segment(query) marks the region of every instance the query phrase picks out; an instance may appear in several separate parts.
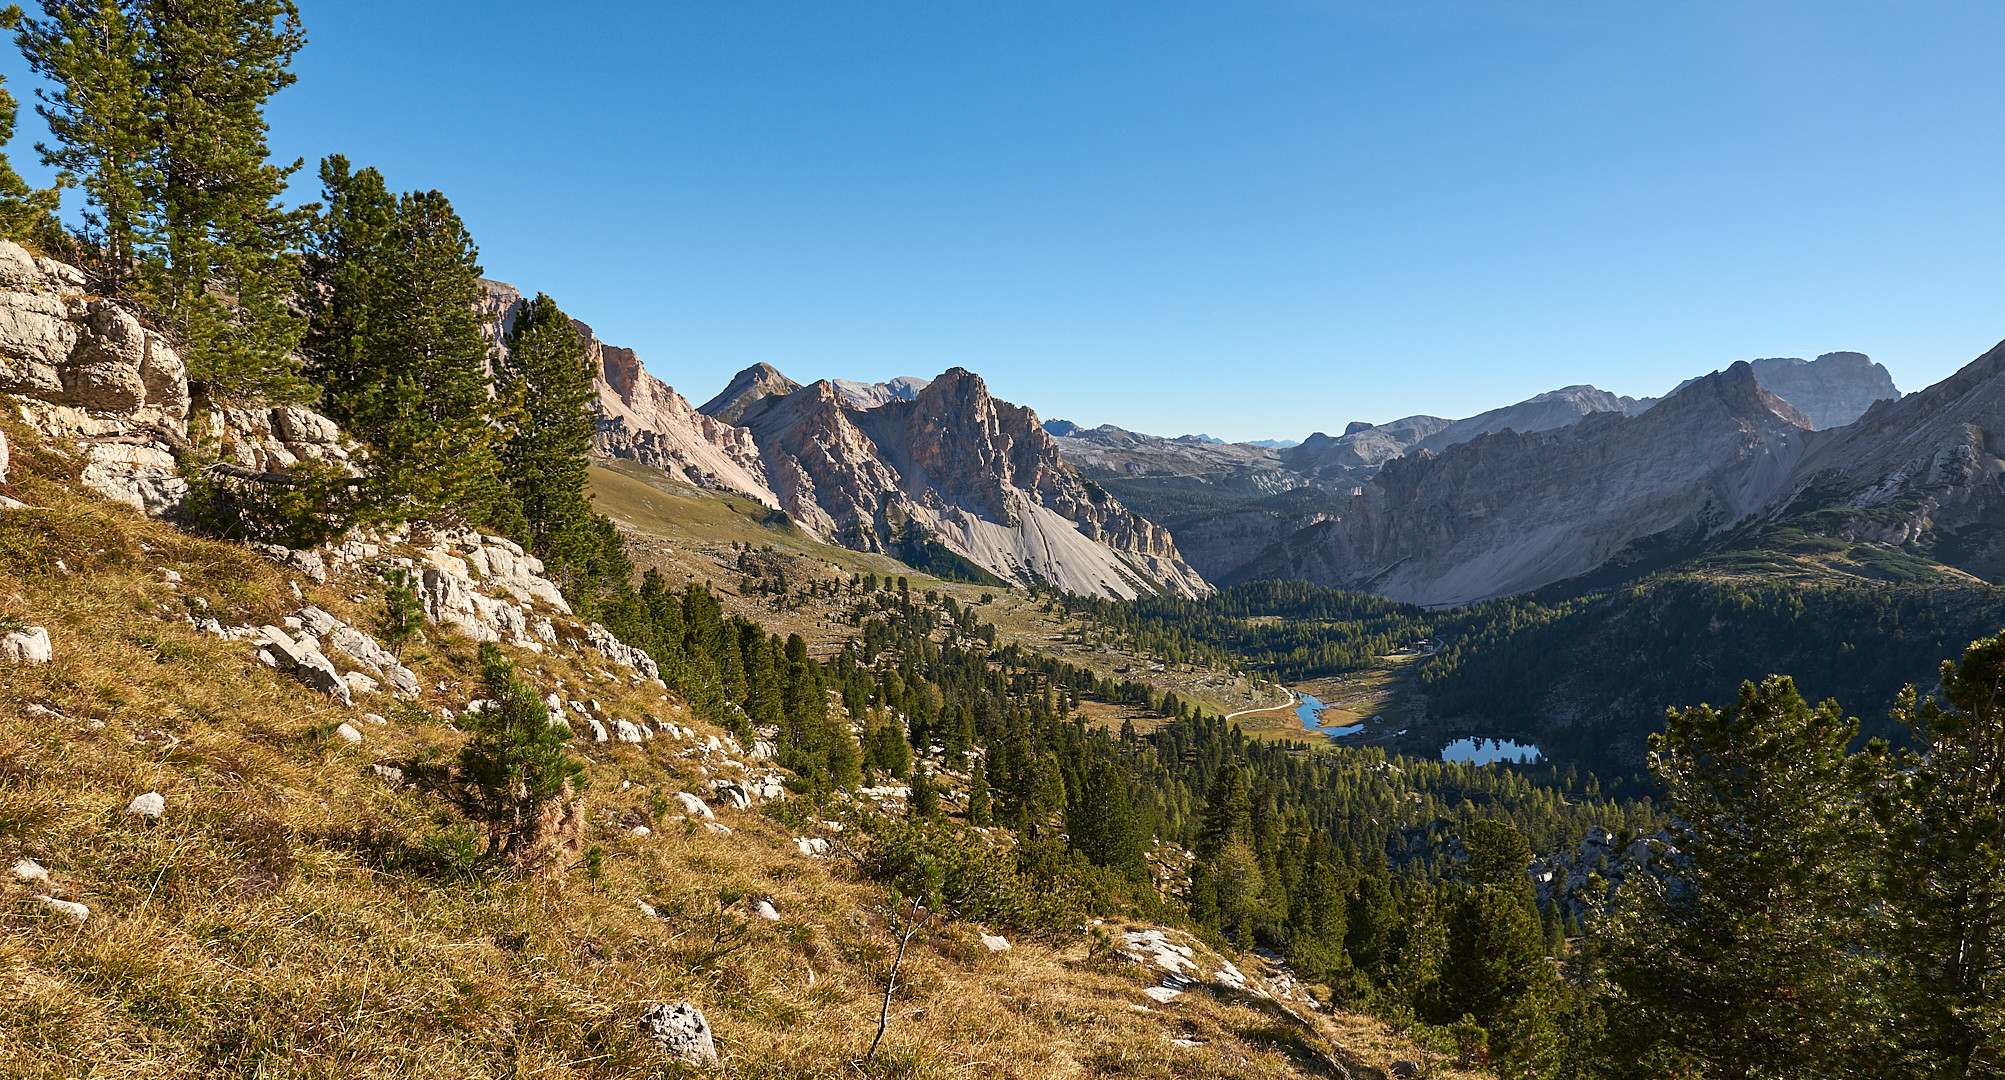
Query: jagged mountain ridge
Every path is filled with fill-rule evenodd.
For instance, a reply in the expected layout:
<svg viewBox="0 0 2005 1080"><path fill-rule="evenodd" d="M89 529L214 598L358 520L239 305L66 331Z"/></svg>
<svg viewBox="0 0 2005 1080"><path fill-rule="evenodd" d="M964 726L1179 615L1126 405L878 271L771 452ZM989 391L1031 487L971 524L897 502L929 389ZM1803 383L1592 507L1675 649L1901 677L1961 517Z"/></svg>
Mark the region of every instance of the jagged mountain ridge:
<svg viewBox="0 0 2005 1080"><path fill-rule="evenodd" d="M1089 430L1058 420L1052 426L1067 457L1090 478L1171 529L1185 555L1209 580L1243 580L1266 573L1286 573L1313 543L1299 542L1288 552L1268 553L1267 548L1341 517L1382 471L1429 451L1440 453L1488 434L1556 431L1598 416L1641 417L1664 399L1626 397L1578 384L1458 421L1420 414L1383 424L1352 422L1336 437L1319 432L1295 447L1278 451L1246 444L1215 448L1124 431L1111 425ZM1749 364L1757 385L1785 401L1791 393L1808 404L1804 419L1821 430L1854 418L1875 400L1899 396L1884 368L1858 353L1827 353L1814 362L1779 358ZM1278 500L1273 493L1292 488L1298 495Z"/></svg>
<svg viewBox="0 0 2005 1080"><path fill-rule="evenodd" d="M786 512L811 535L852 548L909 555L931 541L1006 582L1037 578L1079 593L1124 597L1158 589L1194 597L1210 587L1178 554L1170 534L1077 478L1030 410L992 399L980 378L957 367L935 380L905 377L878 384L819 382L805 388L766 363L747 368L700 410L644 369L633 350L603 344L586 324L573 321L597 366L597 454L646 464L697 486L736 491ZM484 280L489 335L499 346L523 301L519 289Z"/></svg>
<svg viewBox="0 0 2005 1080"><path fill-rule="evenodd" d="M703 414L736 425L748 409L766 396L791 394L802 387L770 364L761 362L739 372L721 393L697 409Z"/></svg>
<svg viewBox="0 0 2005 1080"><path fill-rule="evenodd" d="M1940 383L1898 399L1877 401L1854 423L1818 435L1810 451L1772 497L1768 517L1779 520L1826 510L1824 526L1848 538L1904 546L1991 581L2005 574L2005 460L1999 434L2005 434L2005 343L1999 344Z"/></svg>
<svg viewBox="0 0 2005 1080"><path fill-rule="evenodd" d="M764 395L742 418L763 452L769 480L782 505L804 527L851 548L888 551L930 538L1007 581L1035 577L1076 592L1131 597L1150 587L1193 596L1209 588L1179 555L1170 534L1077 477L1031 410L994 399L979 376L955 367L916 391L915 397L861 410L827 380L786 395Z"/></svg>
<svg viewBox="0 0 2005 1080"><path fill-rule="evenodd" d="M766 480L764 462L748 431L697 411L671 387L646 372L634 350L603 344L587 324L573 320L595 365L594 387L599 416L593 451L602 455L638 461L698 487L736 491L776 509L781 505ZM487 294L481 310L488 321L488 332L498 350L523 301L522 293L510 284L482 279Z"/></svg>
<svg viewBox="0 0 2005 1080"><path fill-rule="evenodd" d="M1389 462L1340 517L1310 526L1274 546L1232 576L1237 580L1280 576L1366 591L1428 606L1445 606L1527 591L1705 541L1760 512L1805 454L1813 425L1801 412L1761 386L1746 362L1701 379L1635 417L1606 411L1549 431L1489 433L1436 454L1425 450Z"/></svg>

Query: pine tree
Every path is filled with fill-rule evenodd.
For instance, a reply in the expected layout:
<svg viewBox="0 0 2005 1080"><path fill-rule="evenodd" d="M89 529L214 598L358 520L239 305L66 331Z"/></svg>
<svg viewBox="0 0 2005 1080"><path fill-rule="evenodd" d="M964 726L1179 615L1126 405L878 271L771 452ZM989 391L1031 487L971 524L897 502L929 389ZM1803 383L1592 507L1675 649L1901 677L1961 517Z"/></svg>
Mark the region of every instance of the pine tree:
<svg viewBox="0 0 2005 1080"><path fill-rule="evenodd" d="M1250 841L1252 831L1251 804L1241 767L1235 763L1226 763L1213 779L1207 798L1207 806L1194 851L1200 860L1213 861L1230 843Z"/></svg>
<svg viewBox="0 0 2005 1080"><path fill-rule="evenodd" d="M490 707L468 715L469 737L449 769L417 768L414 773L421 782L441 792L467 815L485 825L490 835L489 856L522 857L534 847L545 807L574 790L585 764L569 756L564 747L571 733L550 721L548 711L536 690L518 675L513 664L494 642L483 642L479 654Z"/></svg>
<svg viewBox="0 0 2005 1080"><path fill-rule="evenodd" d="M5 152L0 152L0 237L34 242L45 248L63 248L68 246L60 224L55 217L61 186L40 190L31 189L15 170ZM18 116L18 100L0 84L0 147L10 142L15 132ZM17 29L22 21L18 7L10 7L0 14L0 28Z"/></svg>
<svg viewBox="0 0 2005 1080"><path fill-rule="evenodd" d="M131 285L145 235L146 191L158 188L156 143L157 103L151 99L148 72L140 57L147 48L143 31L119 0L42 0L43 19L23 20L15 40L33 71L54 86L37 90L38 110L56 142L36 145L44 165L57 169L64 184L75 183L84 191L82 260L106 293L124 296Z"/></svg>
<svg viewBox="0 0 2005 1080"><path fill-rule="evenodd" d="M345 160L330 157L322 169L327 198L312 262L317 294L307 341L312 369L325 388L325 408L369 447L370 493L383 517L400 521L450 510L474 524L509 531L511 505L500 480L488 386L489 347L475 305L483 296L477 250L446 197L435 191L391 197L375 169L350 173Z"/></svg>
<svg viewBox="0 0 2005 1080"><path fill-rule="evenodd" d="M985 764L979 757L971 770L967 819L969 826L984 827L990 824L992 819L991 795L987 781Z"/></svg>
<svg viewBox="0 0 2005 1080"><path fill-rule="evenodd" d="M1136 879L1145 876L1143 838L1137 826L1127 778L1113 762L1102 760L1095 763L1085 779L1068 812L1066 825L1072 847L1084 854L1094 865L1109 868Z"/></svg>
<svg viewBox="0 0 2005 1080"><path fill-rule="evenodd" d="M913 771L908 806L909 815L918 819L930 819L936 817L939 811L939 799L928 772L922 763Z"/></svg>
<svg viewBox="0 0 2005 1080"><path fill-rule="evenodd" d="M1913 686L1903 692L1894 711L1926 752L1894 754L1874 746L1877 779L1873 810L1885 833L1877 851L1885 924L1878 943L1890 963L1892 995L1900 1020L1888 1027L1897 1054L1889 1071L1916 1077L1995 1076L2005 1072L2005 635L1972 643L1959 662L1942 665L1940 699L1920 700Z"/></svg>
<svg viewBox="0 0 2005 1080"><path fill-rule="evenodd" d="M279 205L289 178L303 163L270 164L264 108L270 97L296 80L288 65L306 40L291 0L43 0L44 19L25 21L17 39L33 68L62 87L43 99L58 149L44 149L45 162L68 172L82 171L86 195L93 200L107 284L151 309L170 329L194 381L211 397L301 400L311 392L292 359L305 325L290 307L299 282L298 250L308 215Z"/></svg>
<svg viewBox="0 0 2005 1080"><path fill-rule="evenodd" d="M586 490L591 442L597 426L593 406L593 361L577 328L546 294L522 305L506 337L496 373L506 432L500 451L501 464L524 529L518 538L545 561L571 593L582 578L588 580L602 544L593 527L595 516Z"/></svg>
<svg viewBox="0 0 2005 1080"><path fill-rule="evenodd" d="M1637 874L1619 891L1617 910L1597 921L1594 951L1615 994L1609 1011L1625 1015L1623 1030L1644 1042L1633 1054L1729 1080L1837 1074L1850 1041L1869 1028L1853 1011L1864 953L1857 946L1862 894L1856 829L1847 814L1855 793L1847 776L1846 747L1858 727L1832 701L1812 710L1788 678L1774 675L1758 686L1744 683L1736 706L1722 712L1705 705L1669 712L1665 732L1652 736L1650 766L1666 791L1676 845L1690 861L1690 872L1674 888Z"/></svg>

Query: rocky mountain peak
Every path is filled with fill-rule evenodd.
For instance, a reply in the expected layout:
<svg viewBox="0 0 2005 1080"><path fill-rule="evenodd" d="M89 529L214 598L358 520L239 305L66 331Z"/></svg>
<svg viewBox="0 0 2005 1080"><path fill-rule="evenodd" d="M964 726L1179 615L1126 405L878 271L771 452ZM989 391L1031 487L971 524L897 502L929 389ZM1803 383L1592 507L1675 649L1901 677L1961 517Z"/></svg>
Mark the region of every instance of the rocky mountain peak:
<svg viewBox="0 0 2005 1080"><path fill-rule="evenodd" d="M760 362L738 372L724 390L696 411L731 424L739 423L752 406L762 398L775 395L787 395L801 389L801 385L786 376L770 364Z"/></svg>
<svg viewBox="0 0 2005 1080"><path fill-rule="evenodd" d="M1763 385L1801 410L1821 430L1852 424L1877 401L1898 399L1901 395L1886 368L1863 353L1844 351L1824 353L1812 362L1796 358L1766 358L1753 361L1751 367Z"/></svg>

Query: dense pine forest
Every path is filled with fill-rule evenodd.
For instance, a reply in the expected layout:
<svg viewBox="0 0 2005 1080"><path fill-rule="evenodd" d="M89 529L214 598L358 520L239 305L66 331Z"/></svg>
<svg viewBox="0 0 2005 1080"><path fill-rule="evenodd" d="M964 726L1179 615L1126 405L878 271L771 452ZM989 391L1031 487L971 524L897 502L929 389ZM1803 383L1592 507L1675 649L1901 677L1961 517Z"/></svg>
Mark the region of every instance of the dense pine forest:
<svg viewBox="0 0 2005 1080"><path fill-rule="evenodd" d="M1059 939L1091 935L1091 917L1124 914L1192 928L1220 945L1275 950L1331 1005L1384 1015L1419 1037L1505 1076L1563 1078L1969 1077L2005 1075L2005 669L2004 606L1989 590L1726 582L1672 574L1577 600L1509 599L1443 613L1297 583L1247 583L1198 601L1148 597L1129 603L1048 595L1088 635L1180 663L1230 667L1285 681L1357 670L1422 637L1440 644L1416 669L1436 711L1486 719L1498 734L1525 732L1572 765L1463 765L1302 743L1259 742L1185 701L1005 643L977 606L862 574L824 593L858 635L830 652L731 614L705 585L636 576L617 531L586 496L593 372L573 322L550 296L528 301L498 342L483 331L478 247L442 192L397 192L379 172L332 155L320 164L320 202L282 202L300 163L270 162L262 108L286 84L305 31L285 0L44 0L37 18L10 11L55 142L39 152L86 201L73 229L54 218L58 191L33 191L0 162L0 233L82 264L98 293L133 307L183 349L202 409L246 401L312 403L367 448L352 473L305 464L286 478L213 472L214 447L185 446L195 531L299 546L407 522L470 526L511 538L543 559L575 609L654 658L666 687L747 743L770 742L793 790L773 816L843 823L860 873L937 914ZM458 770L413 760L410 775L458 792L457 812L516 814L581 769L499 648L486 647L493 717L475 716ZM1579 763L1631 768L1644 760L1658 787L1653 799L1613 800ZM856 792L889 781L910 789L904 816L869 809ZM962 569L918 538L908 556L945 574ZM410 592L392 587L386 621L410 620ZM1087 704L1124 709L1124 723L1091 720ZM16 113L0 100L0 135Z"/></svg>

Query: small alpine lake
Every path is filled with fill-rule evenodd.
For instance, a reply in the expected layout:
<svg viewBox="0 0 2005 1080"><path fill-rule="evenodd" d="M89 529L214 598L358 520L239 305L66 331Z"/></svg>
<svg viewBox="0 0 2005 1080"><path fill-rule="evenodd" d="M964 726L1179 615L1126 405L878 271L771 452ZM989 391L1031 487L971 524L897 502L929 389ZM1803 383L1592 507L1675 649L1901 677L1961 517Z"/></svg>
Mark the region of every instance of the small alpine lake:
<svg viewBox="0 0 2005 1080"><path fill-rule="evenodd" d="M1510 740L1467 737L1451 742L1441 750L1440 759L1445 762L1458 762L1474 764L1488 764L1496 762L1534 763L1541 759L1541 753L1536 745L1523 745Z"/></svg>

